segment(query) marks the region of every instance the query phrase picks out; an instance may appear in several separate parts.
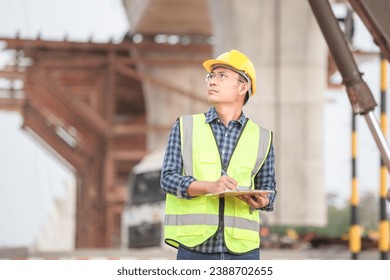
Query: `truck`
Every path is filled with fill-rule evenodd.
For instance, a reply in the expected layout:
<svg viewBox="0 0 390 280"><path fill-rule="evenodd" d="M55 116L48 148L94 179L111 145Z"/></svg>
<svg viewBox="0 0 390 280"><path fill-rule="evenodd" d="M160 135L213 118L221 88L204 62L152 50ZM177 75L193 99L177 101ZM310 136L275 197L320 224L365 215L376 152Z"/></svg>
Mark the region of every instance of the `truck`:
<svg viewBox="0 0 390 280"><path fill-rule="evenodd" d="M128 181L128 193L127 198L122 215L122 228L121 232L122 238L122 247L127 248L140 248L161 246L163 243L163 234L165 203L165 194L161 191L160 182L161 171L165 148L158 148L145 156L131 171Z"/></svg>

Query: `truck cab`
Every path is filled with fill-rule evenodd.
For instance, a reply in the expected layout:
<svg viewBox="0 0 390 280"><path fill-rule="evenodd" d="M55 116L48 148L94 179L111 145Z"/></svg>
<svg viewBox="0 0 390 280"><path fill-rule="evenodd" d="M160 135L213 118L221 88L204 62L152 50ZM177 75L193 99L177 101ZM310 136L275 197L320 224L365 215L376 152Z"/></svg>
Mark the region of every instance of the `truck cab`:
<svg viewBox="0 0 390 280"><path fill-rule="evenodd" d="M143 158L140 163L133 168L129 176L128 185L128 195L122 216L122 247L129 248L139 248L161 246L163 243L163 233L165 206L165 194L161 191L160 182L161 170L165 149L161 148L154 151Z"/></svg>

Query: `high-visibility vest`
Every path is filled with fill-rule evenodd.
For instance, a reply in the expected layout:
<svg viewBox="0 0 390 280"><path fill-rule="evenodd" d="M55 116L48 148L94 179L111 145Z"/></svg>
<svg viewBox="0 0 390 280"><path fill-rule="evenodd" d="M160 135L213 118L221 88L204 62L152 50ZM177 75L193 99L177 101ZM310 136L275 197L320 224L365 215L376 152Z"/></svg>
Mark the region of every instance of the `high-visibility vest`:
<svg viewBox="0 0 390 280"><path fill-rule="evenodd" d="M222 166L218 147L213 133L210 124L206 123L204 114L182 116L180 120L181 145L183 161L183 175L192 176L200 181L215 181L220 178L223 170L238 182L238 186L254 189L254 178L262 166L269 152L272 140L272 132L258 126L251 121L247 121L227 167ZM219 223L219 210L220 198L216 196L202 195L187 200L167 193L166 200L164 238L166 243L177 248L180 244L190 249L201 244L216 233ZM259 229L260 225L259 213L251 211L250 206L236 197L225 197L223 218L224 232L224 240L228 250L234 253L242 254L260 247Z"/></svg>

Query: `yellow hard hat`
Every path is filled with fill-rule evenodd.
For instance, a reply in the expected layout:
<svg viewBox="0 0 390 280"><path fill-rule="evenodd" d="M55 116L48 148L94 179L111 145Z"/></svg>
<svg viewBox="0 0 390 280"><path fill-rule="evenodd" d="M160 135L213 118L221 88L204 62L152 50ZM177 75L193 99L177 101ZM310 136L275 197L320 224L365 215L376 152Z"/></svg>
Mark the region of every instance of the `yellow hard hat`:
<svg viewBox="0 0 390 280"><path fill-rule="evenodd" d="M253 64L247 56L240 52L236 50L231 50L230 52L226 52L222 54L215 59L211 59L207 60L202 64L205 69L210 73L216 65L227 66L231 68L247 79L250 84L250 95L253 96L256 91L256 74L255 69Z"/></svg>

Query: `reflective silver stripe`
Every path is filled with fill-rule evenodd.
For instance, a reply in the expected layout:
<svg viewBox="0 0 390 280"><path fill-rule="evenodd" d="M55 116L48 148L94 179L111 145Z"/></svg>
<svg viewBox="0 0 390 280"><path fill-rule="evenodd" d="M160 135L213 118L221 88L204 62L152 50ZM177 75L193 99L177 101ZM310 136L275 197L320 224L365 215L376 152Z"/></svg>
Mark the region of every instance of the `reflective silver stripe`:
<svg viewBox="0 0 390 280"><path fill-rule="evenodd" d="M182 127L183 135L181 135L182 143L182 150L183 164L184 174L187 176L193 176L193 171L192 146L193 136L192 138L193 130L193 116L191 115L186 115L181 118L182 120Z"/></svg>
<svg viewBox="0 0 390 280"><path fill-rule="evenodd" d="M218 215L208 214L187 214L183 215L165 215L165 225L175 226L192 225L208 225L213 226L218 224ZM259 222L240 217L224 216L224 225L227 227L231 227L248 230L255 231L259 231Z"/></svg>
<svg viewBox="0 0 390 280"><path fill-rule="evenodd" d="M225 216L224 219L224 225L227 227L233 227L235 228L248 230L255 231L259 231L260 224L256 221L250 220L240 217Z"/></svg>
<svg viewBox="0 0 390 280"><path fill-rule="evenodd" d="M219 216L218 215L210 214L188 214L178 215L168 214L166 215L165 216L165 225L175 226L192 225L211 225L209 226L217 225Z"/></svg>
<svg viewBox="0 0 390 280"><path fill-rule="evenodd" d="M260 139L258 148L258 152L256 162L254 167L252 171L251 177L253 178L262 166L268 154L271 144L270 146L272 139L272 135L271 131L268 130L261 127L260 128L259 132L260 134L259 139Z"/></svg>

